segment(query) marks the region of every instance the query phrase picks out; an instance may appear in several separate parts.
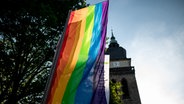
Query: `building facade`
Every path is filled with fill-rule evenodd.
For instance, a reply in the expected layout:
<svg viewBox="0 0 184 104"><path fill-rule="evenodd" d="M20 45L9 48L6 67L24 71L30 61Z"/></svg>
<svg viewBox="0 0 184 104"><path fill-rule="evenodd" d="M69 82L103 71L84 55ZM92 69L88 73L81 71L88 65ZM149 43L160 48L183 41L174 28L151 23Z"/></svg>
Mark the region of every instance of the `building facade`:
<svg viewBox="0 0 184 104"><path fill-rule="evenodd" d="M138 89L136 80L135 75L135 69L132 65L131 67L131 58L127 58L126 55L126 51L123 47L119 46L119 45L114 36L112 31L112 36L110 42L110 43L106 51L106 54L110 55L110 80L116 82L121 82L122 86L121 91L122 89L123 95L121 97L123 101L123 104L141 104L141 102Z"/></svg>

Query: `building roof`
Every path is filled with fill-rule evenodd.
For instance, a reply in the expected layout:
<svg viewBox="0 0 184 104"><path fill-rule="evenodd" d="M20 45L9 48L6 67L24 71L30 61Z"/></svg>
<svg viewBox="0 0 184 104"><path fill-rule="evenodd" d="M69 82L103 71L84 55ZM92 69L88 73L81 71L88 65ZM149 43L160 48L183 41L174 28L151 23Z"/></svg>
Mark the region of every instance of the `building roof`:
<svg viewBox="0 0 184 104"><path fill-rule="evenodd" d="M110 55L110 59L111 61L114 60L118 60L127 59L126 55L126 51L123 47L119 46L118 42L117 41L114 36L113 31L110 33L112 34L109 46L106 51L107 52L105 53Z"/></svg>

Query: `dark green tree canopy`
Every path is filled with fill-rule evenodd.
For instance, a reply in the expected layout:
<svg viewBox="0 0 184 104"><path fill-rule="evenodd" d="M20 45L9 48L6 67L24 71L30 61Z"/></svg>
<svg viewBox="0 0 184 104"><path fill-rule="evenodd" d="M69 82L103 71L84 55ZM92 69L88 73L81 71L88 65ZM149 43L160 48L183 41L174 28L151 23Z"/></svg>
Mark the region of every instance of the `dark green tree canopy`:
<svg viewBox="0 0 184 104"><path fill-rule="evenodd" d="M58 40L62 33L69 9L70 10L78 9L86 6L86 0L2 0L0 4L0 83L0 102L9 104L20 103L40 103L42 99L45 86L50 68L52 64L52 60L54 55L54 51Z"/></svg>

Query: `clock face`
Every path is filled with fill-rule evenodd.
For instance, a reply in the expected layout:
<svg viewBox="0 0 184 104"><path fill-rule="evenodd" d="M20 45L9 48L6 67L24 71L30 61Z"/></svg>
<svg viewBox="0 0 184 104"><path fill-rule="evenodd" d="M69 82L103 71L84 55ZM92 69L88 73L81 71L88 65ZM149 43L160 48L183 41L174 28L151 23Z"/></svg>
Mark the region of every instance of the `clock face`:
<svg viewBox="0 0 184 104"><path fill-rule="evenodd" d="M116 61L117 62L111 62L110 67L115 68L115 67L119 67L120 66L120 62Z"/></svg>
<svg viewBox="0 0 184 104"><path fill-rule="evenodd" d="M111 61L110 64L110 68L114 68L123 67L130 67L131 65L130 64L130 60L122 60L118 61Z"/></svg>
<svg viewBox="0 0 184 104"><path fill-rule="evenodd" d="M120 66L120 63L118 62L114 62L112 63L114 67L116 67Z"/></svg>

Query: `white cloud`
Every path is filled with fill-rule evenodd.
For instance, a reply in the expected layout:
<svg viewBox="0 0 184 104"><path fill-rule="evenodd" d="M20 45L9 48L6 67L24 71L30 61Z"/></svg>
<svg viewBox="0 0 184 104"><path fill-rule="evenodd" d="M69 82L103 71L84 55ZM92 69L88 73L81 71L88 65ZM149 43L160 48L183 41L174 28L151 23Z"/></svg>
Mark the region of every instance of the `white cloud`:
<svg viewBox="0 0 184 104"><path fill-rule="evenodd" d="M153 24L148 24L140 26L135 33L135 37L132 42L129 48L127 48L129 56L131 56L132 60L132 65L135 66L137 80L140 94L141 98L143 104L184 104L184 93L183 95L184 89L184 78L183 74L184 70L183 69L184 57L183 53L184 49L183 47L184 43L184 28L182 27L179 29L169 32L172 30L168 30L168 27L163 23L151 23Z"/></svg>

